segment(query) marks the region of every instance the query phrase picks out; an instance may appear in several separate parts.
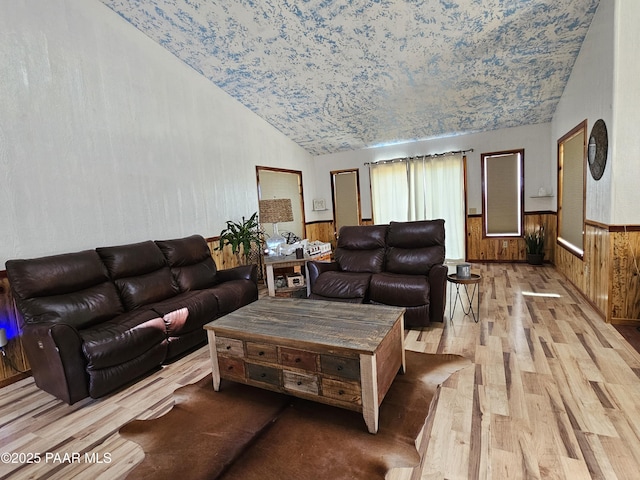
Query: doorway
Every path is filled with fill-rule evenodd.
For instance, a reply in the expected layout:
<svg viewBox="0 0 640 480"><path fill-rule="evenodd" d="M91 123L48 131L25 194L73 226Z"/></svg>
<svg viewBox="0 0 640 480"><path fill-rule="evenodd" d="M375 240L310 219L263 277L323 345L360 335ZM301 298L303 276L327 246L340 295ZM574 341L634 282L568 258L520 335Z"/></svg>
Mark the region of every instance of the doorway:
<svg viewBox="0 0 640 480"><path fill-rule="evenodd" d="M360 225L361 221L361 212L359 182L359 169L350 169L348 170L339 170L330 172L331 178L333 206L334 222L335 233L338 234L342 226Z"/></svg>

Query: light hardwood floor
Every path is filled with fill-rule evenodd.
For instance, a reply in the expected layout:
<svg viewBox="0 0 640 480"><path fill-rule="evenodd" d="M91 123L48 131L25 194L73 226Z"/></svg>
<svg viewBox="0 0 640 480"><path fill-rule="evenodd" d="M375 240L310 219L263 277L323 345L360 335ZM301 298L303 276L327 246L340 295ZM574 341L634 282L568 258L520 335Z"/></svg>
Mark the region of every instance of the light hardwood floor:
<svg viewBox="0 0 640 480"><path fill-rule="evenodd" d="M441 388L433 412L425 428L422 479L589 479L640 479L640 356L611 325L607 325L570 285L551 266L533 267L522 264L474 264L471 271L482 274L480 322L476 324L457 308L454 321L406 333L406 348L429 353L455 353L471 359L473 365L453 375ZM104 400L85 400L71 407L38 390L29 378L0 390L0 452L41 453L41 463L27 464L0 463L0 478L68 478L106 479L123 478L144 456L137 444L120 439L117 432L120 426L135 418L152 418L171 409L173 391L178 387L199 380L210 372L208 350L204 347ZM60 463L66 453L72 463ZM45 452L61 455L45 458Z"/></svg>

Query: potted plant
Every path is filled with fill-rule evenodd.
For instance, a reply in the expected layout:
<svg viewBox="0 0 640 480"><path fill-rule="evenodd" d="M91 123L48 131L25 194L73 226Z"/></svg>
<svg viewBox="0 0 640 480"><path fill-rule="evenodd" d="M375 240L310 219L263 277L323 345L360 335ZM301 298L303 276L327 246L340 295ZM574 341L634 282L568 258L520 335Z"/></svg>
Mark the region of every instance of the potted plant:
<svg viewBox="0 0 640 480"><path fill-rule="evenodd" d="M534 265L541 265L543 262L545 251L544 252L545 233L543 225L536 228L525 233L525 239L527 258L527 262Z"/></svg>
<svg viewBox="0 0 640 480"><path fill-rule="evenodd" d="M249 219L245 219L244 215L241 222L235 222L228 220L225 227L221 232L219 238L219 244L214 250L223 250L226 245L230 245L233 253L236 257L239 264L245 264L246 260L252 249L253 244L259 245L261 241L259 229L258 216L256 211Z"/></svg>

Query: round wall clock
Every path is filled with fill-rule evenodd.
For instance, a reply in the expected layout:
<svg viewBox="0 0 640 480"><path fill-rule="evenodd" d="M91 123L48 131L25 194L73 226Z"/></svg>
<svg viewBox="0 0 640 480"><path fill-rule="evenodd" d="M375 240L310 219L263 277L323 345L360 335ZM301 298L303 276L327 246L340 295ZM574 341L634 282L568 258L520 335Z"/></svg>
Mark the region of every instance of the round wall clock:
<svg viewBox="0 0 640 480"><path fill-rule="evenodd" d="M595 180L599 180L602 176L606 165L608 148L608 140L607 129L605 123L602 119L598 119L595 123L591 130L591 134L589 138L588 149L588 162L591 174Z"/></svg>

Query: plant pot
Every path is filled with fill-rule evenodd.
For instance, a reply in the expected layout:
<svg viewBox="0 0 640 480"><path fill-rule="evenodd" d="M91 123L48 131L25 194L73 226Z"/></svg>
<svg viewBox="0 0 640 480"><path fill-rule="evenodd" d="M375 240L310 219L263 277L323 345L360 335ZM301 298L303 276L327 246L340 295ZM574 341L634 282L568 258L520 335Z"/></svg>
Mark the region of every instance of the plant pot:
<svg viewBox="0 0 640 480"><path fill-rule="evenodd" d="M543 263L544 257L544 253L536 254L528 253L527 256L527 262L532 265L542 265Z"/></svg>

